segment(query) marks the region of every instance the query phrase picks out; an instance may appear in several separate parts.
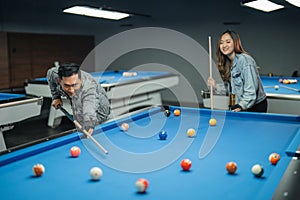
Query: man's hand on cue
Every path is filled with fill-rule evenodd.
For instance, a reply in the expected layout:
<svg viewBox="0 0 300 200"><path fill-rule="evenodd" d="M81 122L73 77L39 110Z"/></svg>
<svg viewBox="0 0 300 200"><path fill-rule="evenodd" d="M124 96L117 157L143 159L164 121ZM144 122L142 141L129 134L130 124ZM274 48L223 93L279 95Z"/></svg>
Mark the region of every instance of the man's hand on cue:
<svg viewBox="0 0 300 200"><path fill-rule="evenodd" d="M95 129L90 128L88 131L89 134L92 135L94 130Z"/></svg>
<svg viewBox="0 0 300 200"><path fill-rule="evenodd" d="M58 107L60 106L58 105L63 106L63 103L61 99L54 99L52 102L52 106L56 109L60 108Z"/></svg>
<svg viewBox="0 0 300 200"><path fill-rule="evenodd" d="M94 130L95 129L90 128L87 132L90 134L88 135L92 135ZM89 137L85 134L80 138L85 139Z"/></svg>

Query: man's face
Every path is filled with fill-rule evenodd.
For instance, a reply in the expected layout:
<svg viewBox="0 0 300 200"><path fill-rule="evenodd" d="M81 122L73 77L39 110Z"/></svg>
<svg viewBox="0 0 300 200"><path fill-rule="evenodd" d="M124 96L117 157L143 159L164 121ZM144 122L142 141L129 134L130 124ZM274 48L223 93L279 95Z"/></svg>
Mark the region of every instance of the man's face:
<svg viewBox="0 0 300 200"><path fill-rule="evenodd" d="M69 77L61 77L63 78L59 80L60 84L65 92L71 97L73 97L80 88L81 86L81 81L78 76L78 74L75 74Z"/></svg>

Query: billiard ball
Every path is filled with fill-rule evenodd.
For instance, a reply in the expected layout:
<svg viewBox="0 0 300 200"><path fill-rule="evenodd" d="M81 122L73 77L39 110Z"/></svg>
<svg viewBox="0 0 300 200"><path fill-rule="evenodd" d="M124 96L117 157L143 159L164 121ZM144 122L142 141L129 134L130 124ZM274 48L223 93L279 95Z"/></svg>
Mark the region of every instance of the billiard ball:
<svg viewBox="0 0 300 200"><path fill-rule="evenodd" d="M210 126L215 126L217 122L215 118L211 118L209 121Z"/></svg>
<svg viewBox="0 0 300 200"><path fill-rule="evenodd" d="M277 163L280 159L280 155L277 153L271 153L269 156L269 161L274 165L278 164Z"/></svg>
<svg viewBox="0 0 300 200"><path fill-rule="evenodd" d="M32 169L33 173L36 177L40 177L45 171L45 167L41 164L37 164L35 165L34 165Z"/></svg>
<svg viewBox="0 0 300 200"><path fill-rule="evenodd" d="M196 133L195 129L191 128L187 130L187 133L188 137L194 137Z"/></svg>
<svg viewBox="0 0 300 200"><path fill-rule="evenodd" d="M181 112L180 111L179 109L175 109L174 111L174 115L177 116L179 116Z"/></svg>
<svg viewBox="0 0 300 200"><path fill-rule="evenodd" d="M253 166L251 170L253 174L257 177L261 177L263 175L264 171L263 167L261 165L257 164L253 165Z"/></svg>
<svg viewBox="0 0 300 200"><path fill-rule="evenodd" d="M165 110L164 112L165 116L169 117L171 113L170 110Z"/></svg>
<svg viewBox="0 0 300 200"><path fill-rule="evenodd" d="M121 128L123 131L127 131L129 128L129 124L127 123L123 123L121 124Z"/></svg>
<svg viewBox="0 0 300 200"><path fill-rule="evenodd" d="M136 182L136 187L139 193L145 193L149 185L149 183L147 179L143 178L139 178Z"/></svg>
<svg viewBox="0 0 300 200"><path fill-rule="evenodd" d="M288 79L284 79L283 82L283 84L289 84L289 80Z"/></svg>
<svg viewBox="0 0 300 200"><path fill-rule="evenodd" d="M187 159L183 159L181 162L181 167L183 171L189 171L191 167L192 163L191 160Z"/></svg>
<svg viewBox="0 0 300 200"><path fill-rule="evenodd" d="M81 151L79 147L75 146L74 146L70 149L70 153L72 157L78 157L80 155Z"/></svg>
<svg viewBox="0 0 300 200"><path fill-rule="evenodd" d="M234 174L236 172L237 168L237 164L236 163L231 161L232 162L228 162L226 165L226 170L227 170L229 174Z"/></svg>
<svg viewBox="0 0 300 200"><path fill-rule="evenodd" d="M167 136L167 132L165 131L160 131L159 134L159 139L162 140L166 140Z"/></svg>
<svg viewBox="0 0 300 200"><path fill-rule="evenodd" d="M103 171L98 167L94 167L90 169L90 173L91 179L95 181L99 180L102 176L103 175Z"/></svg>
<svg viewBox="0 0 300 200"><path fill-rule="evenodd" d="M124 72L123 71L122 76L126 77L131 76L137 76L137 72Z"/></svg>
<svg viewBox="0 0 300 200"><path fill-rule="evenodd" d="M275 90L278 90L279 88L278 84L277 86L276 84L274 87Z"/></svg>

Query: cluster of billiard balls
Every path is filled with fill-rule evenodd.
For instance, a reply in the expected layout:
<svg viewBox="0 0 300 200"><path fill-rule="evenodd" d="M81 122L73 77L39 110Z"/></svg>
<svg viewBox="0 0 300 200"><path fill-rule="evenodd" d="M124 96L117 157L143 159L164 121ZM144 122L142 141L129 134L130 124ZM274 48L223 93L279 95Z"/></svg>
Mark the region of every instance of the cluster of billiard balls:
<svg viewBox="0 0 300 200"><path fill-rule="evenodd" d="M281 78L277 81L284 84L294 84L298 82L298 80L296 79L283 79Z"/></svg>
<svg viewBox="0 0 300 200"><path fill-rule="evenodd" d="M163 131L160 131L158 135L160 140L166 140L168 135L166 131L165 130L161 130ZM187 131L187 136L190 137L194 137L196 134L196 130L192 128L189 128Z"/></svg>
<svg viewBox="0 0 300 200"><path fill-rule="evenodd" d="M191 128L190 127L187 131L187 136L189 137L193 137L197 134L196 133L195 129ZM159 139L162 140L166 140L167 136L167 132L163 130L159 132ZM209 121L210 126L216 126L217 122L218 121L214 118L211 118ZM181 112L179 109L175 109L173 113L174 113L174 116L180 116ZM165 115L165 116L169 117L171 114L170 110L167 109L164 111Z"/></svg>
<svg viewBox="0 0 300 200"><path fill-rule="evenodd" d="M139 193L145 193L149 185L149 181L144 178L141 178L136 181L136 187ZM96 181L100 179L102 177L103 173L102 169L98 167L92 167L90 170L90 175L92 180ZM40 177L45 171L45 167L41 164L35 164L32 169L33 173L36 177ZM192 163L190 159L189 161L187 158L182 160L180 164L183 171L189 171L191 167ZM226 165L226 168L230 174L235 173L237 166L234 162L230 162ZM81 151L79 147L75 146L74 146L70 149L70 153L72 157L77 157L80 155ZM196 133L195 129L191 128L187 130L187 135L190 137L194 137ZM160 131L159 134L159 138L164 141L167 137L167 132L165 131ZM120 127L123 131L127 131L129 128L129 124L127 123L122 123ZM216 119L212 118L208 121L211 126L215 126L216 124ZM180 116L181 112L179 109L175 109L173 113L175 117L176 116ZM259 167L255 166L254 166L252 171L258 175ZM164 113L168 118L171 114L170 110L165 109ZM278 158L277 162L279 160L279 154L278 157L270 155L270 159L274 160L274 159ZM260 171L264 170L262 169L262 167Z"/></svg>
<svg viewBox="0 0 300 200"><path fill-rule="evenodd" d="M143 178L139 178L136 182L136 187L139 193L145 193L147 189L149 184L148 180L147 180ZM92 181L96 181L100 180L103 174L103 172L101 168L97 167L92 167L90 170L90 176ZM34 176L38 177L42 176L45 172L45 168L44 165L39 163L40 164L35 164L32 169ZM81 152L80 148L76 146L73 146L70 150L70 152L71 156L75 158L79 156Z"/></svg>
<svg viewBox="0 0 300 200"><path fill-rule="evenodd" d="M103 173L102 169L98 167L92 167L90 170L90 175L92 180L95 181L99 180L102 177ZM35 164L32 169L34 176L38 177L42 176L45 172L45 168L44 165L39 163L40 164ZM75 158L79 156L81 152L81 149L79 147L75 146L73 146L70 150L70 152L71 156Z"/></svg>
<svg viewBox="0 0 300 200"><path fill-rule="evenodd" d="M180 116L181 112L180 109L175 109L173 112L174 116ZM165 116L169 117L171 115L171 111L168 109L167 108L164 112Z"/></svg>
<svg viewBox="0 0 300 200"><path fill-rule="evenodd" d="M256 177L261 177L263 175L264 171L263 167L260 164L256 164L252 166L251 171ZM235 162L231 161L226 164L226 169L229 174L235 174L235 173L237 169L237 164ZM269 161L274 165L278 164L277 163L280 159L280 155L277 153L271 153L269 156Z"/></svg>

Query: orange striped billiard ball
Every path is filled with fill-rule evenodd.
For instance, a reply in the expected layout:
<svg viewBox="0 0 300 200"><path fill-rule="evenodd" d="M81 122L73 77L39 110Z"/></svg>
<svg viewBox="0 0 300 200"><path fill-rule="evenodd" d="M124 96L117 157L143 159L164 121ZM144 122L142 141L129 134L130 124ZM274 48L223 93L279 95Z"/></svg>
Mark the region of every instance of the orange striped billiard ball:
<svg viewBox="0 0 300 200"><path fill-rule="evenodd" d="M123 131L127 131L129 128L129 124L127 123L123 123L121 124L121 128Z"/></svg>
<svg viewBox="0 0 300 200"><path fill-rule="evenodd" d="M277 163L280 159L280 155L277 153L271 153L269 156L269 161L274 165L278 164Z"/></svg>
<svg viewBox="0 0 300 200"><path fill-rule="evenodd" d="M41 164L37 164L35 165L34 165L32 169L33 173L36 177L40 177L43 173L44 175L45 169L45 167Z"/></svg>

